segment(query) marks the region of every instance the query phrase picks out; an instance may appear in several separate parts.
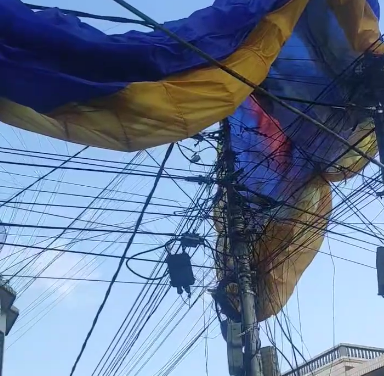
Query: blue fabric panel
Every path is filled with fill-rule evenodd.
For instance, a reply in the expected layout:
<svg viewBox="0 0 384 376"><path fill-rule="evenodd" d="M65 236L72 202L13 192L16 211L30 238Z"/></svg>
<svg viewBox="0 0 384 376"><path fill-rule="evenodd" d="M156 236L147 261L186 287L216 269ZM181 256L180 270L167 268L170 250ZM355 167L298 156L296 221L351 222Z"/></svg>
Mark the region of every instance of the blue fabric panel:
<svg viewBox="0 0 384 376"><path fill-rule="evenodd" d="M323 0L315 0L310 2L299 21L292 36L286 43L271 70L266 83L267 88L275 95L335 105L343 105L350 100L354 94L354 84L351 80L352 70L348 70L359 56L351 48L333 13L327 7ZM334 140L333 136L320 131L317 126L300 118L289 110L275 104L271 113L281 124L285 133L305 154L310 155L314 163L327 164L332 161L344 150L345 146ZM353 130L361 119L359 113L353 112L346 116L345 110L338 110L330 106L321 106L291 101L290 104L331 128L345 138L349 137Z"/></svg>
<svg viewBox="0 0 384 376"><path fill-rule="evenodd" d="M302 103L292 100L287 102L333 130L347 140L364 115L356 111L347 112L330 106L311 105L310 102L321 102L325 104L343 105L350 100L354 101L354 83L350 79L352 71L348 71L358 56L351 48L333 13L329 9L325 0L311 0L295 28L294 33L284 46L279 56L272 66L267 79L263 85L267 90L277 96L301 99L310 103ZM250 190L266 196L273 200L289 202L294 199L293 194L317 171L323 171L346 151L346 146L310 122L302 119L291 111L271 101L258 97L261 105L280 129L277 133L284 144L283 152L275 149L272 136L267 134L258 108L248 98L231 118L233 146L238 153L238 168L243 170L239 180ZM368 0L378 18L379 7L377 1ZM274 124L269 124L268 128L273 128ZM281 161L275 159L279 154ZM252 195L246 194L250 200Z"/></svg>
<svg viewBox="0 0 384 376"><path fill-rule="evenodd" d="M238 182L244 185L249 191L243 194L254 203L263 196L276 201L291 204L295 204L295 198L301 191L303 185L312 175L313 167L310 161L302 155L301 151L294 145L284 133L282 125L275 119L265 114L259 105L252 98L247 98L230 119L231 127L231 140L233 149L237 156L236 170L242 170Z"/></svg>
<svg viewBox="0 0 384 376"><path fill-rule="evenodd" d="M378 19L379 21L380 19L380 4L378 0L367 0L367 2L370 6L374 13Z"/></svg>
<svg viewBox="0 0 384 376"><path fill-rule="evenodd" d="M70 102L85 102L96 97L108 95L116 92L133 82L156 81L171 75L204 65L205 61L196 54L160 31L148 32L131 31L121 35L107 35L72 16L63 14L57 9L38 12L33 12L19 0L2 0L0 4L0 95L20 104L28 106L40 112L47 112ZM251 31L265 15L289 2L289 0L216 0L212 6L195 12L188 18L170 22L163 25L179 36L219 60L231 55L239 46Z"/></svg>

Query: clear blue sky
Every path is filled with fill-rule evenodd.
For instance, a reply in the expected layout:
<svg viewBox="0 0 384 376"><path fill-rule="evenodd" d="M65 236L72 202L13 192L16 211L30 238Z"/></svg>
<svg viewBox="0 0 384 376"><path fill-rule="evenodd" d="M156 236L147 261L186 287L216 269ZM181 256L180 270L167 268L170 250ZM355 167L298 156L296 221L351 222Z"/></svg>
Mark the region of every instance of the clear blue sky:
<svg viewBox="0 0 384 376"><path fill-rule="evenodd" d="M306 272L286 309L293 326L301 332L305 346L294 329L292 334L297 346L304 349L305 356L310 357L330 347L335 343L345 342L384 347L384 327L382 323L384 315L384 300L378 297L375 270L320 254ZM21 320L7 340L7 345L12 345L6 350L4 374L8 376L67 376L104 294L107 285L102 283L81 282L77 284L60 283L56 292L46 298L40 307ZM76 373L80 376L90 375L97 362L139 291L140 286L130 285L115 285L110 299ZM210 335L173 372L187 376L207 374L215 376L227 375L226 347L217 327L213 325ZM197 322L210 301L208 295L196 305L177 329L161 347L139 375L152 376L165 364L186 336ZM82 148L14 129L4 125L0 131L0 147L10 147L31 150L41 150L54 153L71 154ZM178 0L134 0L129 2L160 22L185 17L195 10L211 4L212 0L198 0L182 3ZM110 0L89 1L59 0L40 0L33 3L98 13L131 17L127 12ZM322 251L374 266L375 262L374 253L330 239L324 242ZM5 171L39 176L48 170L18 167L1 164L0 184L25 186L33 180L22 177L9 175ZM113 176L67 172L63 175L59 172L52 175L54 179L103 187ZM52 285L53 281L39 281L20 298L18 305L22 313L26 313L31 302ZM154 330L156 321L160 320L174 303L182 304L173 290L166 299L140 338L144 338ZM119 189L146 194L151 185L151 180L130 177L121 184ZM171 182L163 182L156 195L186 203L189 199ZM1 208L2 220L26 223L35 223L40 217L31 213L27 219L25 212ZM66 256L48 270L46 275L62 276L72 266L82 260L76 256ZM89 157L122 161L128 161L132 156L121 153L93 149L83 154ZM384 225L384 215L377 217L383 206L377 202L364 208L364 214L380 226ZM110 279L117 262L107 261L99 267L92 277ZM32 230L21 232L13 228L11 239L27 244L36 243ZM127 30L126 26L118 26L103 22L93 22L98 28L109 33L118 33ZM174 231L174 224L164 221L146 226L153 231ZM126 223L134 219L119 213L112 218L102 217L99 222L116 223ZM44 216L45 224L52 226L64 226L69 223L63 219ZM69 203L67 198L47 195L39 198L40 202L51 200L55 203ZM74 290L44 317L44 307L50 307L69 289ZM281 335L277 332L277 343L291 359L291 353L286 341L281 341ZM71 191L83 194L97 194L97 190L71 187ZM70 216L77 215L79 211L58 209L50 212ZM173 167L186 168L180 157L175 157L169 162ZM366 238L367 243L361 245L375 252L374 240ZM150 152L159 161L165 150L161 148ZM132 281L137 279L124 270L119 278ZM85 242L79 249L91 250L97 243ZM141 238L136 240L154 244L162 239ZM114 244L108 252L121 252L123 245ZM70 199L72 205L86 205L89 201ZM29 193L23 197L24 201L33 201L35 196ZM55 189L55 184L50 182L39 188ZM149 272L150 266L144 265L139 270L144 274ZM200 254L193 262L202 263L206 258ZM135 244L132 253L147 249ZM11 192L4 190L0 199L8 198ZM195 188L184 184L189 194L193 194ZM102 244L93 251L98 252L106 249L106 245ZM204 155L204 161L209 162L213 155ZM353 187L352 183L345 187L345 194ZM60 191L65 192L68 187L62 184ZM187 311L187 306L181 305L182 312ZM214 313L207 310L206 319ZM208 348L208 361L206 366L206 348ZM12 250L4 248L3 255ZM1 155L0 159L4 160L9 157ZM346 233L346 229L335 229ZM146 163L154 164L147 158ZM118 198L128 198L121 194Z"/></svg>

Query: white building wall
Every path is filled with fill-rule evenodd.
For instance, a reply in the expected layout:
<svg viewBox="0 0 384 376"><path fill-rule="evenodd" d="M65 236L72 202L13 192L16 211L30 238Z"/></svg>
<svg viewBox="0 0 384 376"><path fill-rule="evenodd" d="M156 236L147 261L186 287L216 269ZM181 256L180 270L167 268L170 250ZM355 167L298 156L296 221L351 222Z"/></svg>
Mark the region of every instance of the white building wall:
<svg viewBox="0 0 384 376"><path fill-rule="evenodd" d="M318 369L312 373L308 374L308 376L363 376L367 375L371 372L376 371L382 368L383 369L382 374L384 376L384 355L375 359L369 360L370 361L365 360L346 358L342 358L337 360L331 364Z"/></svg>
<svg viewBox="0 0 384 376"><path fill-rule="evenodd" d="M348 372L347 376L363 376L367 375L372 372L372 373L375 372L375 375L379 375L383 376L384 374L384 355L364 363L361 365Z"/></svg>
<svg viewBox="0 0 384 376"><path fill-rule="evenodd" d="M350 366L354 368L364 363L364 360L356 359L344 358L340 358L342 359L338 359L331 364L325 366L319 369L308 375L315 376L337 376L341 375L346 376L346 373Z"/></svg>

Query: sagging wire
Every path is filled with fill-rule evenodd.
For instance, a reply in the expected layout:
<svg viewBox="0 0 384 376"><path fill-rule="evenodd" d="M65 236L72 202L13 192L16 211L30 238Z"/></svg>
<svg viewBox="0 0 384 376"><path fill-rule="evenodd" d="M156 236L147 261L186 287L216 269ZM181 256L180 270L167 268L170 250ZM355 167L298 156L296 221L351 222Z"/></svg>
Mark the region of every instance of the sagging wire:
<svg viewBox="0 0 384 376"><path fill-rule="evenodd" d="M112 362L106 371L108 372L108 376L115 368L120 368L124 359L129 353L137 339L139 335L148 321L149 317L141 326L141 328L133 338L134 332L132 333L133 327L131 330L131 337L127 339L124 343L121 348L119 360L115 357L115 361ZM200 225L201 219L199 216L189 214L186 218L186 222L184 226L179 225L179 228L175 231L183 231L192 232L197 230ZM92 375L94 375L97 369L100 365L103 359L111 347L116 338L118 333L122 328L128 319L130 312L124 320L114 338L97 366ZM112 353L117 346L122 337L124 332L122 332L119 339L117 341L106 361L100 370L98 375L106 375L105 371L102 373L107 361L111 357ZM188 223L188 218L193 218L193 221L188 230L185 228ZM200 190L199 197L206 189L206 187L201 187ZM196 218L200 219L196 225L194 230L193 223L196 223ZM209 201L205 200L205 205L207 205ZM169 291L170 287L166 290L166 294ZM197 200L191 201L196 205L195 201ZM130 346L127 341L131 341ZM172 318L176 317L173 314ZM127 326L125 330L129 329ZM201 211L203 208L198 209ZM212 169L212 174L214 171ZM158 285L158 282L155 284ZM153 309L156 310L156 307ZM142 317L142 314L139 315Z"/></svg>
<svg viewBox="0 0 384 376"><path fill-rule="evenodd" d="M150 202L159 182L163 172L166 163L170 156L173 149L174 144L171 144L168 149L162 163L160 167L154 183L153 187L144 205L141 213L137 220L137 222L132 235L130 238L121 258L117 269L105 294L105 296L97 312L90 329L81 347L80 353L78 355L71 369L70 376L73 376L79 362L84 352L88 342L95 328L101 313L103 310L111 292L114 282L115 282L124 262L124 258L125 258L130 247L133 241L144 216L146 210Z"/></svg>

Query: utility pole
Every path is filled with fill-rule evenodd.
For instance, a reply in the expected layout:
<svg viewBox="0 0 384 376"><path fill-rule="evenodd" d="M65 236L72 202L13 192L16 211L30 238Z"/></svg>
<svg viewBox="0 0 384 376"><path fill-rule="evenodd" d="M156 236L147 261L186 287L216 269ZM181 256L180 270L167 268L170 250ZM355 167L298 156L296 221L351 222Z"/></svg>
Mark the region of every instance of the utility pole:
<svg viewBox="0 0 384 376"><path fill-rule="evenodd" d="M234 188L235 166L235 156L231 144L231 132L229 120L225 119L222 123L223 141L223 156L225 168L224 180L225 182L227 210L227 222L229 238L230 253L234 260L235 270L238 286L238 291L240 298L242 322L242 335L244 339L243 365L242 376L263 376L260 354L260 343L257 323L256 310L256 295L252 288L252 275L250 261L250 252L245 234L245 226L238 195Z"/></svg>

